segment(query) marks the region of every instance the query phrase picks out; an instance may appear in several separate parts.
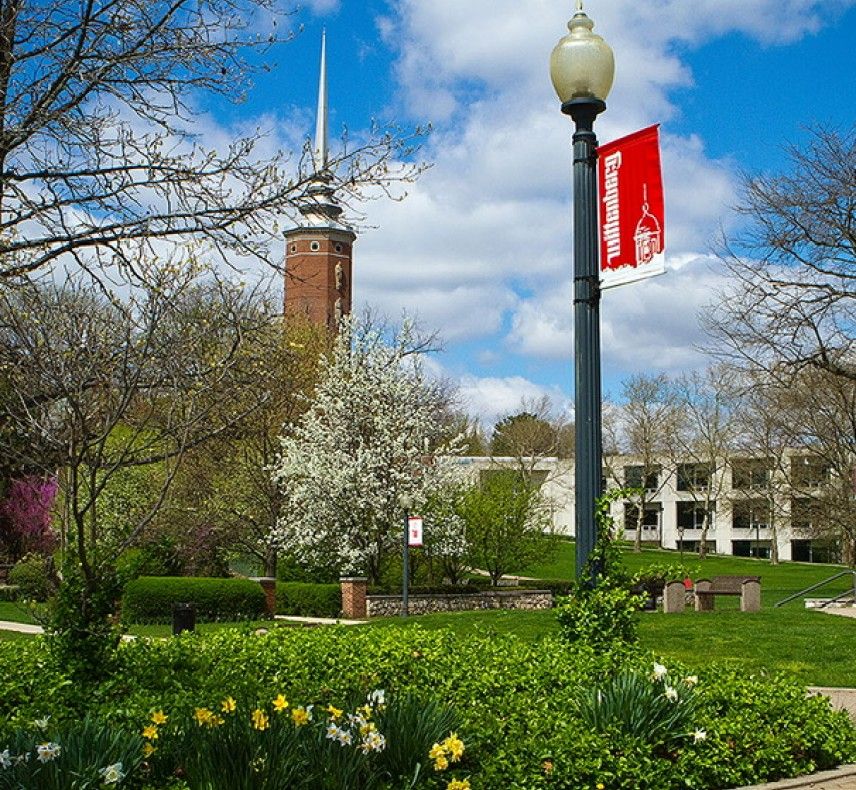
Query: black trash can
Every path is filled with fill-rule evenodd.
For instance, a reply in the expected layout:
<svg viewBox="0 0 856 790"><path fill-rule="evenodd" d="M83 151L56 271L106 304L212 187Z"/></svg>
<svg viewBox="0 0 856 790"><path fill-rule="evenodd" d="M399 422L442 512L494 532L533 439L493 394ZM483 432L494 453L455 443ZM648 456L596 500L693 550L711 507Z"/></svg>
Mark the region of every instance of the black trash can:
<svg viewBox="0 0 856 790"><path fill-rule="evenodd" d="M177 635L184 631L194 631L195 628L196 616L195 604L186 602L182 603L177 603L173 605L173 624L172 629L173 635Z"/></svg>

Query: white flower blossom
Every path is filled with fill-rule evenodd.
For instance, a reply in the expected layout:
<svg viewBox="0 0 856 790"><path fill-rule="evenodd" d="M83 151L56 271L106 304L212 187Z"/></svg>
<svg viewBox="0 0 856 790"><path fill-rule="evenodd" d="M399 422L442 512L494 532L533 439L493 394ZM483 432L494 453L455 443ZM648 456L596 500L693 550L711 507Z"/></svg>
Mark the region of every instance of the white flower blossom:
<svg viewBox="0 0 856 790"><path fill-rule="evenodd" d="M124 779L125 775L121 761L98 770L104 784L118 784Z"/></svg>
<svg viewBox="0 0 856 790"><path fill-rule="evenodd" d="M653 666L652 678L656 681L660 681L667 675L668 671L666 667L662 664L655 662Z"/></svg>
<svg viewBox="0 0 856 790"><path fill-rule="evenodd" d="M695 729L693 736L694 742L698 743L705 740L707 736L705 729Z"/></svg>
<svg viewBox="0 0 856 790"><path fill-rule="evenodd" d="M11 767L12 763L12 757L8 748L7 747L4 751L0 752L0 765L3 769L7 769Z"/></svg>
<svg viewBox="0 0 856 790"><path fill-rule="evenodd" d="M384 558L398 552L402 538L403 518L398 496L407 495L418 505L461 472L440 457L456 453L454 443L443 442L437 415L444 398L440 385L429 381L413 351L414 339L411 328L405 327L389 346L378 331L363 330L350 319L345 321L330 355L321 360L320 380L307 411L281 441L281 457L272 472L287 501L284 514L271 536L272 543L307 564L331 568L340 573L367 573L376 579ZM462 551L463 525L458 521L433 525L426 520L426 546L435 531L447 550Z"/></svg>
<svg viewBox="0 0 856 790"><path fill-rule="evenodd" d="M367 700L369 704L375 707L379 707L385 705L385 691L382 689L376 689L368 694Z"/></svg>
<svg viewBox="0 0 856 790"><path fill-rule="evenodd" d="M37 754L37 758L39 762L46 763L58 758L61 753L61 749L60 745L54 742L47 742L38 745L36 748Z"/></svg>
<svg viewBox="0 0 856 790"><path fill-rule="evenodd" d="M678 693L676 689L670 686L666 686L664 691L664 695L669 701L673 702L677 702L679 697Z"/></svg>

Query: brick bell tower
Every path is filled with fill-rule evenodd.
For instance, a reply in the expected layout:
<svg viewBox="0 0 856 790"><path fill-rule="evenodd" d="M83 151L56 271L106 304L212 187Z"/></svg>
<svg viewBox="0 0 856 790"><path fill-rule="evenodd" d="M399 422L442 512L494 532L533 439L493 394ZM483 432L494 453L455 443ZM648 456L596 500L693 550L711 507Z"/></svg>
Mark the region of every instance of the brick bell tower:
<svg viewBox="0 0 856 790"><path fill-rule="evenodd" d="M322 34L322 40L319 91L313 164L314 173L298 205L302 218L298 226L286 231L285 280L284 309L286 316L304 317L314 324L336 331L342 317L350 314L352 305L352 250L356 235L350 226L341 221L342 207L337 204L332 184L333 178L328 167L328 134L326 56L326 34Z"/></svg>

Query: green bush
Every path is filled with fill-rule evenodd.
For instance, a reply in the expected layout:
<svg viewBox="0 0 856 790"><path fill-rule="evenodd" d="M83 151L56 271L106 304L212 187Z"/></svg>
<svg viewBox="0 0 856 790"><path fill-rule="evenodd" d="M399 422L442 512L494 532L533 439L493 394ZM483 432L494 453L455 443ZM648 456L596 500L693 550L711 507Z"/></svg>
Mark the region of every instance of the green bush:
<svg viewBox="0 0 856 790"><path fill-rule="evenodd" d="M577 593L567 598L560 598L557 603L556 612L560 633L564 639L571 643L580 642L600 649L609 648L618 643L635 644L638 638L636 619L643 597L621 588L612 588L603 586L584 594Z"/></svg>
<svg viewBox="0 0 856 790"><path fill-rule="evenodd" d="M335 618L341 615L341 589L339 584L318 584L295 582L277 582L276 586L277 604L277 614L298 616Z"/></svg>
<svg viewBox="0 0 856 790"><path fill-rule="evenodd" d="M263 635L232 629L165 640L138 640L121 646L117 671L110 680L87 689L85 704L90 711L136 733L154 711L176 712L202 706L219 712L222 699L231 694L242 705L270 702L280 692L293 704L342 707L345 700L363 699L370 690L383 687L391 699L427 694L458 713L457 733L467 746L461 773L471 778L473 788L578 790L603 785L611 790L666 790L734 787L812 772L856 759L856 732L845 713L833 711L825 699L807 698L803 687L785 678L748 675L744 668L712 664L692 680L695 708L689 718L676 725L680 739L667 729L653 742L622 725L592 729L577 708L582 688L607 689L619 672L635 672L640 680L648 678L658 694L665 692L664 683L651 679L654 657L632 648L604 651L547 637L535 643L489 633L458 636L448 630L428 631L413 623L405 627L274 629ZM45 665L42 642L23 644L0 642L0 732L10 719L35 718L48 712L60 720L76 715L66 677ZM446 787L446 778L428 766L433 788ZM688 670L669 665L668 676L687 679Z"/></svg>
<svg viewBox="0 0 856 790"><path fill-rule="evenodd" d="M44 556L36 554L29 554L16 563L9 572L9 584L19 587L19 598L26 600L32 600L43 602L47 600L51 592L51 585L47 560Z"/></svg>
<svg viewBox="0 0 856 790"><path fill-rule="evenodd" d="M260 619L266 617L265 595L258 582L242 579L202 578L190 577L141 577L127 583L122 600L122 620L129 623L147 623L170 622L173 605L177 603L194 603L198 621L230 621Z"/></svg>

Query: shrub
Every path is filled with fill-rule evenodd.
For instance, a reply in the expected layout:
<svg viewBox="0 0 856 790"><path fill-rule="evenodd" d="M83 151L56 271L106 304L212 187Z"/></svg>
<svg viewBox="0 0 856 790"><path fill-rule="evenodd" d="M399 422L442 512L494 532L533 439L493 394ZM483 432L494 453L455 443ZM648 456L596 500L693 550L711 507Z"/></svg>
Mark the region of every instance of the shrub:
<svg viewBox="0 0 856 790"><path fill-rule="evenodd" d="M47 600L51 592L51 585L48 561L43 555L35 554L29 554L16 563L9 572L9 584L19 587L19 595L21 599L43 602Z"/></svg>
<svg viewBox="0 0 856 790"><path fill-rule="evenodd" d="M339 584L318 584L295 582L277 582L276 586L277 604L277 614L298 616L335 618L341 615L341 589Z"/></svg>
<svg viewBox="0 0 856 790"><path fill-rule="evenodd" d="M596 588L584 595L576 594L558 601L556 611L561 636L570 643L580 642L601 649L608 648L617 643L634 644L637 640L636 616L643 597L622 588L604 587Z"/></svg>
<svg viewBox="0 0 856 790"><path fill-rule="evenodd" d="M118 670L110 680L87 690L88 709L136 732L155 709L178 713L203 704L218 712L221 700L230 693L241 703L270 701L280 690L291 703L344 707L343 700L362 700L373 688L384 688L393 700L412 694L423 700L427 689L437 702L458 712L457 732L466 744L464 767L474 787L576 790L603 785L613 790L661 790L735 787L809 772L856 759L856 732L845 713L833 711L826 700L806 697L803 686L784 678L751 676L743 669L714 664L701 673L693 695L699 701L690 729L681 723L681 732L704 732L704 738L684 737L663 747L614 727L605 734L592 729L576 710L581 688L605 688L621 670L650 675L653 657L632 648L599 652L583 644L572 647L551 636L534 643L489 633L458 636L446 630L430 631L414 624L399 626L346 628L276 629L259 636L233 629L166 640L137 640L120 647ZM68 682L58 671L44 666L44 646L38 641L21 645L0 642L0 731L11 717L44 715L69 717ZM670 665L669 676L687 677L688 671ZM441 779L429 764L431 780Z"/></svg>
<svg viewBox="0 0 856 790"><path fill-rule="evenodd" d="M167 622L171 619L173 604L186 602L195 604L198 621L239 620L259 619L266 616L265 596L260 584L244 579L199 578L189 577L140 577L127 584L122 601L122 617L125 622L134 623Z"/></svg>

